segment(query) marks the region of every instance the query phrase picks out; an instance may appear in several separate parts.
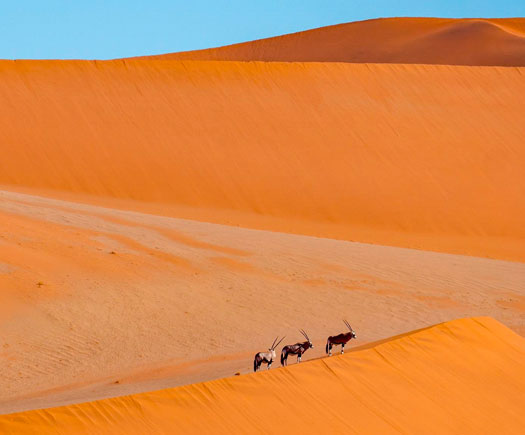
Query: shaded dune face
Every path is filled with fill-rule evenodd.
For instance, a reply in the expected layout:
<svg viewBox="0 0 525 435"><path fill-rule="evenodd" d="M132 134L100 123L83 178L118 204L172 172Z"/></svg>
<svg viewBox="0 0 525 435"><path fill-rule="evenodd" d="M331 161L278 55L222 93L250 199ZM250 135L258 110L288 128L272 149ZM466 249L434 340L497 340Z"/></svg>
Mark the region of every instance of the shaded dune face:
<svg viewBox="0 0 525 435"><path fill-rule="evenodd" d="M216 48L154 56L148 58L199 60L332 62L373 63L438 64L459 65L525 66L525 19L450 19L428 18L390 18L348 23L300 32L292 34Z"/></svg>
<svg viewBox="0 0 525 435"><path fill-rule="evenodd" d="M163 214L264 229L524 261L525 181L523 175L525 160L522 96L525 92L522 69L431 66L337 64L329 63L269 63L122 60L118 61L0 61L0 152L0 183L11 188L27 188L158 205Z"/></svg>
<svg viewBox="0 0 525 435"><path fill-rule="evenodd" d="M259 432L264 425L264 433L282 433L285 426L287 433L426 433L430 430L436 433L519 433L525 424L523 390L525 386L525 340L491 318L477 318L453 321L401 336L348 354L256 374L224 379L172 389L50 409L0 416L0 430L4 433L69 433L120 433L124 434L163 433L212 433ZM288 423L301 421L300 429Z"/></svg>

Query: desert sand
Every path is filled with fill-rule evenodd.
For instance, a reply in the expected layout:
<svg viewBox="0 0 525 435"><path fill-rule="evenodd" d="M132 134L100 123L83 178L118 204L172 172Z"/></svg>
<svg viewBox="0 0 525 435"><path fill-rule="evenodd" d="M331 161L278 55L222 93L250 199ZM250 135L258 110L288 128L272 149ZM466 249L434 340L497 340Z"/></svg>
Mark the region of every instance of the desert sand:
<svg viewBox="0 0 525 435"><path fill-rule="evenodd" d="M6 189L27 188L145 203L146 211L225 224L365 242L520 261L525 261L525 180L523 176L525 129L523 121L524 70L517 68L306 63L266 63L139 60L112 61L0 61L0 145L2 152L0 182Z"/></svg>
<svg viewBox="0 0 525 435"><path fill-rule="evenodd" d="M230 378L171 389L64 407L4 416L0 416L0 430L4 433L74 434L95 433L131 434L158 433L292 433L435 433L518 434L525 424L523 392L525 388L525 340L489 317L452 321L383 342L367 349L257 374Z"/></svg>
<svg viewBox="0 0 525 435"><path fill-rule="evenodd" d="M0 352L3 364L0 380L0 414L152 390L250 372L255 351L266 350L276 335L286 335L289 344L300 340L299 328L306 329L316 346L303 357L309 359L323 355L326 337L346 330L342 318L347 318L359 335L352 347L455 318L490 315L519 333L525 334L525 263L521 263L366 244L226 226L87 205L4 191L0 193L0 247L2 314Z"/></svg>
<svg viewBox="0 0 525 435"><path fill-rule="evenodd" d="M393 19L353 23L206 51L110 61L0 61L0 415L0 433L77 433L276 432L292 418L305 424L286 432L402 432L517 433L523 427L525 303L525 157L523 20ZM302 340L298 328L305 328L316 346L305 354L304 363L251 375L254 352L266 350L276 335L286 335L285 344ZM323 358L326 337L344 331L343 318L348 319L359 336L349 347L366 346L341 357Z"/></svg>
<svg viewBox="0 0 525 435"><path fill-rule="evenodd" d="M352 22L222 47L193 51L174 53L148 57L154 59L207 60L252 61L322 62L380 63L509 66L525 66L525 18L491 19L396 18L389 18Z"/></svg>

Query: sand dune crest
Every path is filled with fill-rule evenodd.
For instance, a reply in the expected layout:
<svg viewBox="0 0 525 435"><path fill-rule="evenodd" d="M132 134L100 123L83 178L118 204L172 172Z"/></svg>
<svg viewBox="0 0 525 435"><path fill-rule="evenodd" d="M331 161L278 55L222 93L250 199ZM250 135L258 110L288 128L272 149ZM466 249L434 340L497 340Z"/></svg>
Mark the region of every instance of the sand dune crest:
<svg viewBox="0 0 525 435"><path fill-rule="evenodd" d="M451 19L429 18L389 18L354 22L321 28L270 38L216 48L176 53L148 57L162 59L251 61L274 61L380 63L469 65L525 66L525 19Z"/></svg>
<svg viewBox="0 0 525 435"><path fill-rule="evenodd" d="M0 416L0 432L5 433L102 433L122 434L169 433L210 433L257 432L264 428L265 433L348 433L474 433L479 434L502 433L520 433L525 424L523 391L525 387L525 340L491 318L478 318L452 321L409 334L348 354L256 374L224 379L172 389L44 410Z"/></svg>

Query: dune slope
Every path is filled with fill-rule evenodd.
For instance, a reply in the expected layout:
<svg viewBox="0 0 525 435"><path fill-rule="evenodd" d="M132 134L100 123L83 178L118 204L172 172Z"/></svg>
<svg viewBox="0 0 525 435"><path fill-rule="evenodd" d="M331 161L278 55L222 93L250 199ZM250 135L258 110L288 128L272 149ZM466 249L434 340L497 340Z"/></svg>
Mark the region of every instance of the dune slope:
<svg viewBox="0 0 525 435"><path fill-rule="evenodd" d="M525 181L525 125L522 121L522 96L525 92L523 69L428 66L334 64L148 61L98 61L0 61L0 183L10 189L19 188L123 200L141 202L170 215L265 229L524 261ZM124 207L138 208L129 202Z"/></svg>
<svg viewBox="0 0 525 435"><path fill-rule="evenodd" d="M143 433L232 433L236 432L293 433L430 433L521 433L525 422L523 411L525 404L525 340L491 318L476 318L453 321L392 339L374 346L347 354L262 373L224 379L172 389L69 406L0 416L1 433L101 433L124 434Z"/></svg>
<svg viewBox="0 0 525 435"><path fill-rule="evenodd" d="M389 18L354 22L321 28L265 39L216 48L152 56L148 58L208 60L251 61L271 61L383 63L515 66L525 66L525 18L503 19L451 19L429 18Z"/></svg>
<svg viewBox="0 0 525 435"><path fill-rule="evenodd" d="M0 191L0 414L81 402L199 382L251 371L254 349L266 349L276 335L285 335L291 344L302 338L297 328L305 328L316 345L304 355L305 360L323 355L326 336L344 331L343 317L348 319L359 335L352 347L455 318L489 315L521 334L525 333L525 263L511 262L254 230L144 214Z"/></svg>

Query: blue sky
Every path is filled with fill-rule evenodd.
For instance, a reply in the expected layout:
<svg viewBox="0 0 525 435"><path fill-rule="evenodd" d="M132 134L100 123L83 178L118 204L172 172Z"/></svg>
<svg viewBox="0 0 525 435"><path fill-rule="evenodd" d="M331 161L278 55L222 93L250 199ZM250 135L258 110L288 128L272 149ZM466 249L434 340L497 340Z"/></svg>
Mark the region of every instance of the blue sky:
<svg viewBox="0 0 525 435"><path fill-rule="evenodd" d="M525 16L525 0L316 0L223 0L190 0L184 1L170 0L0 0L0 58L8 59L25 58L77 58L100 59L162 53L211 47L283 34L332 24L380 17L399 16L482 17L500 17Z"/></svg>

